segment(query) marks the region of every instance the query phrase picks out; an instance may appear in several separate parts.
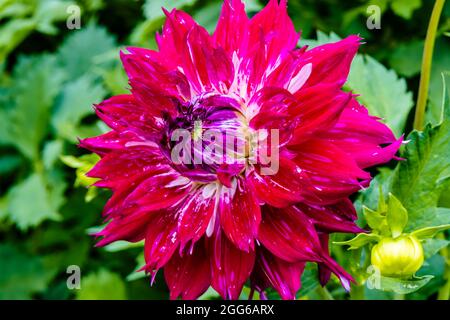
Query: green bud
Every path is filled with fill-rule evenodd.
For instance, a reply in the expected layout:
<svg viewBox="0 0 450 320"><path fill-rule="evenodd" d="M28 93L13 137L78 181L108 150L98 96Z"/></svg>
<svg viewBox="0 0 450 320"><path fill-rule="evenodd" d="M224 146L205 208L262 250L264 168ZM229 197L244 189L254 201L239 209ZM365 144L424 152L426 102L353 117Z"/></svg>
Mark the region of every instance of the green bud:
<svg viewBox="0 0 450 320"><path fill-rule="evenodd" d="M409 278L421 267L424 261L424 254L422 245L416 237L409 235L403 235L396 238L384 238L377 244L373 247L371 255L371 262L373 266L379 269L380 273L384 276L402 278Z"/></svg>

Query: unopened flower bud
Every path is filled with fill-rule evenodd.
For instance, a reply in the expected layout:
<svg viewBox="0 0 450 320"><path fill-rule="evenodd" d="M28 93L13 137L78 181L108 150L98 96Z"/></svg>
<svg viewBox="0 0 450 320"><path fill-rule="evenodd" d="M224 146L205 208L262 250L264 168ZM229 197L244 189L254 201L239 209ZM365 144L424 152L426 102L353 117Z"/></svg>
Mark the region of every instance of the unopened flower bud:
<svg viewBox="0 0 450 320"><path fill-rule="evenodd" d="M384 238L377 244L373 247L371 255L371 262L374 267L378 268L381 274L385 276L403 278L409 278L422 266L424 259L423 247L419 240L413 236L407 235L396 238Z"/></svg>

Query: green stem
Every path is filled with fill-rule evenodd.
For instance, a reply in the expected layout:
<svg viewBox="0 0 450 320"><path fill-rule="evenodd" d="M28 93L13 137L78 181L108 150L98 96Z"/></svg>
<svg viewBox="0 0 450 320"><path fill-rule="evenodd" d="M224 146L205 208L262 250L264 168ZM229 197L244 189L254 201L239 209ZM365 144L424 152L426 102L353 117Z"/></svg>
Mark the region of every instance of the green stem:
<svg viewBox="0 0 450 320"><path fill-rule="evenodd" d="M350 300L365 300L365 292L364 294L365 287L362 283L362 285L356 285L352 284L352 287L350 293Z"/></svg>
<svg viewBox="0 0 450 320"><path fill-rule="evenodd" d="M418 130L422 130L424 121L425 111L428 96L431 68L436 35L440 17L445 1L446 0L436 0L433 9L428 27L426 36L422 62L419 90L414 121L414 129Z"/></svg>
<svg viewBox="0 0 450 320"><path fill-rule="evenodd" d="M446 265L445 264L444 278L446 282L439 290L437 299L440 300L449 300L450 296L450 268L449 251L447 248L443 248L440 252L444 259L445 259ZM445 237L441 234L437 236L439 237L437 238L445 239Z"/></svg>
<svg viewBox="0 0 450 320"><path fill-rule="evenodd" d="M323 300L334 300L333 296L330 293L327 289L326 287L322 287L321 285L318 285L316 291Z"/></svg>

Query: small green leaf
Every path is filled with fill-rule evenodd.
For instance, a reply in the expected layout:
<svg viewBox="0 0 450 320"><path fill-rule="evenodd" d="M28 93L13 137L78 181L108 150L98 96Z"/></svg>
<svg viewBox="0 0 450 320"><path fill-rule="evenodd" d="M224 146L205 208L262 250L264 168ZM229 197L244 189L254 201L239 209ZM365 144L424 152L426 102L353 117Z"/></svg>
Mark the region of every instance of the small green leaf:
<svg viewBox="0 0 450 320"><path fill-rule="evenodd" d="M175 8L180 9L189 6L193 5L198 0L173 0L169 2L164 0L146 0L143 8L145 17L149 20L154 20L165 16L162 9L163 7L170 12Z"/></svg>
<svg viewBox="0 0 450 320"><path fill-rule="evenodd" d="M400 294L409 294L418 290L427 284L434 276L428 275L430 276L417 277L410 280L401 279L382 276L378 275L373 279L373 284L375 285L375 289L378 289L383 291L394 292ZM372 277L375 277L373 274Z"/></svg>
<svg viewBox="0 0 450 320"><path fill-rule="evenodd" d="M428 227L413 231L411 234L415 236L419 239L432 238L439 232L450 229L450 224L445 225L431 227Z"/></svg>
<svg viewBox="0 0 450 320"><path fill-rule="evenodd" d="M77 138L86 138L84 137L79 137L79 129L81 120L88 115L93 113L93 103L100 103L106 95L106 91L93 76L85 75L66 85L63 90L61 100L54 113L51 121L59 136L73 143L77 142Z"/></svg>
<svg viewBox="0 0 450 320"><path fill-rule="evenodd" d="M350 246L347 250L352 250L357 249L369 243L376 242L380 241L380 236L376 234L371 233L369 234L365 233L361 233L354 237L354 238L347 241L339 242L333 242L333 244L340 245L346 245Z"/></svg>
<svg viewBox="0 0 450 320"><path fill-rule="evenodd" d="M43 56L21 57L18 63L14 69L13 81L13 85L10 89L15 101L14 106L7 113L7 121L6 125L9 129L9 143L17 147L25 156L34 161L38 160L42 141L48 132L50 112L54 100L60 89L64 76L62 72L56 68L55 60L52 56L42 55Z"/></svg>
<svg viewBox="0 0 450 320"><path fill-rule="evenodd" d="M34 293L41 292L46 289L48 283L54 276L54 268L45 268L40 258L26 253L22 248L15 247L3 242L0 246L0 299L30 299Z"/></svg>
<svg viewBox="0 0 450 320"><path fill-rule="evenodd" d="M413 13L416 9L420 8L422 4L421 0L392 0L391 7L395 14L405 19L409 19L412 17Z"/></svg>
<svg viewBox="0 0 450 320"><path fill-rule="evenodd" d="M363 210L364 218L366 219L367 223L372 230L377 230L382 231L387 229L387 227L386 216L377 211L374 211L364 206L363 205Z"/></svg>
<svg viewBox="0 0 450 320"><path fill-rule="evenodd" d="M96 273L92 273L81 279L81 289L77 291L77 300L122 300L126 299L126 290L125 285L121 278L118 274L102 269Z"/></svg>
<svg viewBox="0 0 450 320"><path fill-rule="evenodd" d="M424 249L425 259L428 259L437 253L442 249L447 247L450 243L450 241L442 239L426 239L422 241L423 249Z"/></svg>
<svg viewBox="0 0 450 320"><path fill-rule="evenodd" d="M47 142L44 147L43 152L43 159L44 167L48 170L52 169L59 157L62 151L63 147L63 142L60 140L52 140L54 141Z"/></svg>
<svg viewBox="0 0 450 320"><path fill-rule="evenodd" d="M72 31L58 51L57 58L59 63L71 77L71 79L75 79L87 73L93 73L96 69L105 66L109 66L112 61L110 61L103 63L99 63L96 58L116 48L115 39L109 34L104 27L101 27L94 24L90 24L77 31Z"/></svg>
<svg viewBox="0 0 450 320"><path fill-rule="evenodd" d="M388 203L387 222L390 228L393 239L401 235L405 226L406 226L408 219L408 214L406 210L401 203L393 194L389 193Z"/></svg>
<svg viewBox="0 0 450 320"><path fill-rule="evenodd" d="M8 195L8 210L11 220L16 223L19 228L24 230L38 225L44 220L49 219L58 220L60 216L52 202L51 195L48 191L44 178L41 174L34 173L26 179L13 187L11 189Z"/></svg>
<svg viewBox="0 0 450 320"><path fill-rule="evenodd" d="M144 278L146 277L146 275L144 271L140 271L145 264L145 260L144 253L142 253L138 255L136 259L136 266L134 270L126 277L127 281L132 281Z"/></svg>

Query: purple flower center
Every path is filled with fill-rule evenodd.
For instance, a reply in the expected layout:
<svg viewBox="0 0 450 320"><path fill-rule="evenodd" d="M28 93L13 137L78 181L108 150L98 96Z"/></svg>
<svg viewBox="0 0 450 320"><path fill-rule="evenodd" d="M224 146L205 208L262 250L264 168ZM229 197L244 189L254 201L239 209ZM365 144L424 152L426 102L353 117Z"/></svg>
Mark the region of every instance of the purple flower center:
<svg viewBox="0 0 450 320"><path fill-rule="evenodd" d="M205 94L184 105L178 105L179 113L177 117L166 116L165 120L166 126L161 143L165 155L169 158L175 169L192 180L200 182L211 182L218 179L227 185L229 180L243 171L247 162L248 153L248 126L245 118L241 112L241 104L235 99L217 94Z"/></svg>

